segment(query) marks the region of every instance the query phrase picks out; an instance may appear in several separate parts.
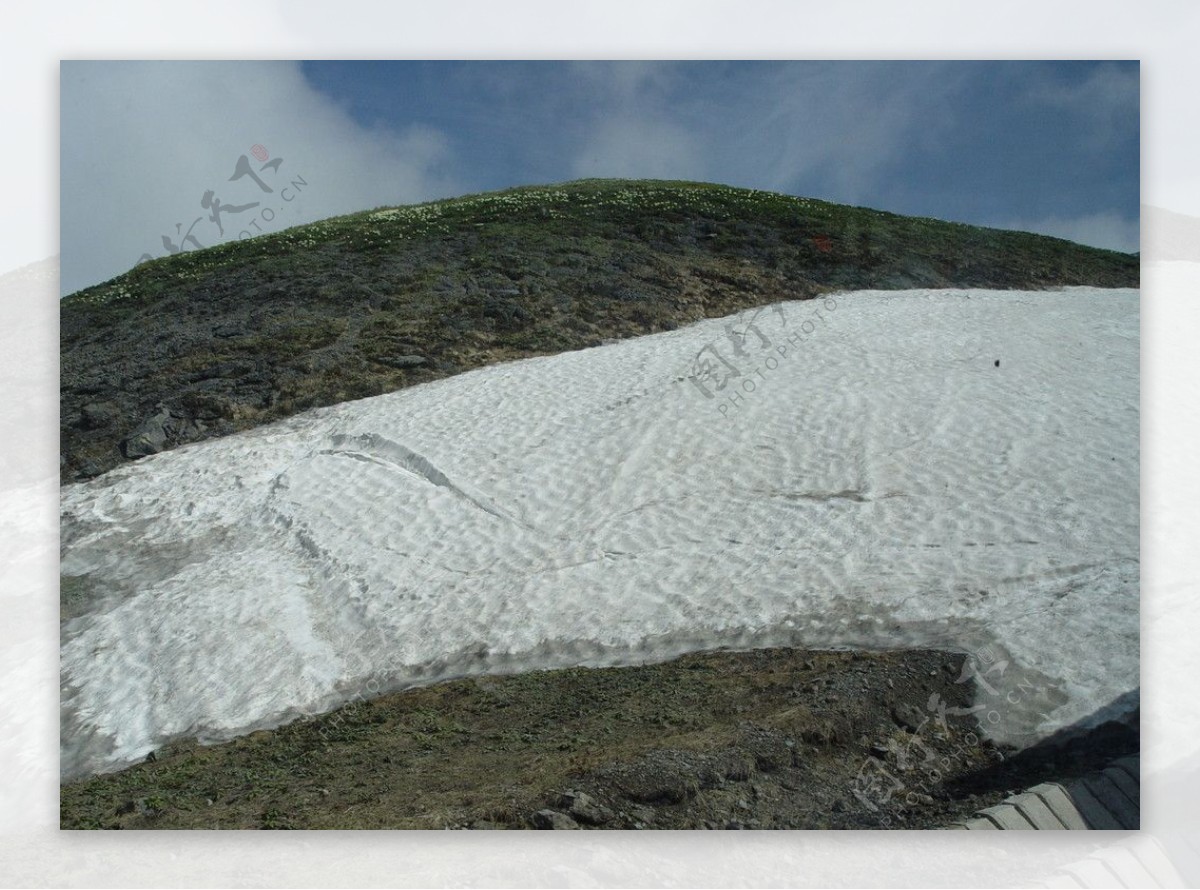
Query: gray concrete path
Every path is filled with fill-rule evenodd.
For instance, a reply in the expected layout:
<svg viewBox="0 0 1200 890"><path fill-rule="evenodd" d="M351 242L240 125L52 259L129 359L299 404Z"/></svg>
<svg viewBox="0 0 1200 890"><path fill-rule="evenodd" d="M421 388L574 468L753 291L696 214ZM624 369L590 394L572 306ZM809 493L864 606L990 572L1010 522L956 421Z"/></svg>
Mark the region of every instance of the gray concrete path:
<svg viewBox="0 0 1200 890"><path fill-rule="evenodd" d="M1140 826L1140 757L1135 755L1115 761L1103 771L1063 783L1044 783L979 812L973 818L950 825L949 829L984 830L1137 830Z"/></svg>

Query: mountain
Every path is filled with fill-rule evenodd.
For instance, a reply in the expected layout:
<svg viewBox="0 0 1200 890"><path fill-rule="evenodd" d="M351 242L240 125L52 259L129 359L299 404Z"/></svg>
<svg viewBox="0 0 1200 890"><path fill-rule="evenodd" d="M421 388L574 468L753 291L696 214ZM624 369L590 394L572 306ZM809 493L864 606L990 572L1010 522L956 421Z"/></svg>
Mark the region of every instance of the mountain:
<svg viewBox="0 0 1200 890"><path fill-rule="evenodd" d="M92 478L129 460L291 416L306 409L384 393L502 361L557 353L731 315L739 310L841 290L927 287L1049 288L1068 285L1137 286L1138 258L1037 235L916 218L765 192L686 182L587 180L359 213L139 265L125 275L67 297L61 304L61 478L64 483Z"/></svg>

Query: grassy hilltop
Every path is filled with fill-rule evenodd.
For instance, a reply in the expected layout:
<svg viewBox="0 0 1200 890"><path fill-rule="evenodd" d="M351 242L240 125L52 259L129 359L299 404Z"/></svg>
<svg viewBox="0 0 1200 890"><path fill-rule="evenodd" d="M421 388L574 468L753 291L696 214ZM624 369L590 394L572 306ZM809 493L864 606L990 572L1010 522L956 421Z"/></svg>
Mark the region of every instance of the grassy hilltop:
<svg viewBox="0 0 1200 890"><path fill-rule="evenodd" d="M916 218L765 192L689 182L586 180L553 186L530 187L339 217L256 238L148 262L115 279L68 296L61 305L61 477L64 483L90 478L138 456L257 426L317 406L375 395L500 361L599 345L602 340L655 332L785 299L804 299L828 290L957 286L1031 289L1064 285L1137 286L1138 258L1037 235Z"/></svg>

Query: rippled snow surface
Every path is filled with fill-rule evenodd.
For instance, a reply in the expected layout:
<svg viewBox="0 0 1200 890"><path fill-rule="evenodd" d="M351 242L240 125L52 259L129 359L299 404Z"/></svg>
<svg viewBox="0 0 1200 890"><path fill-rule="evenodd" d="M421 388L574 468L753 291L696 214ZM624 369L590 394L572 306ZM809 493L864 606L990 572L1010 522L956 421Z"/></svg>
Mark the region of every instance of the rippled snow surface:
<svg viewBox="0 0 1200 890"><path fill-rule="evenodd" d="M924 291L842 293L831 308L803 301L583 351L491 367L396 393L322 409L264 428L148 458L62 492L62 572L87 590L83 612L62 627L63 774L69 776L120 767L180 734L216 740L334 706L347 698L447 676L570 664L632 663L720 645L939 646L986 652L994 735L1024 742L1087 716L1138 687L1139 292L1073 288L1054 292ZM693 383L698 355L717 375Z"/></svg>

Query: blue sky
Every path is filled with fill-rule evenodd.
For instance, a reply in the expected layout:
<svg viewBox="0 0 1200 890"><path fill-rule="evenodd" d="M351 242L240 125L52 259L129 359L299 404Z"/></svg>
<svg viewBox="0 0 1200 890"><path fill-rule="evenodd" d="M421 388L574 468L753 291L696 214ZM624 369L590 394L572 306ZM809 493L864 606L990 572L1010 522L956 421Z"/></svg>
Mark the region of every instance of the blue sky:
<svg viewBox="0 0 1200 890"><path fill-rule="evenodd" d="M362 126L384 128L416 122L445 134L455 164L472 191L597 175L696 178L975 222L1113 212L1132 222L1138 215L1138 63L927 63L717 62L641 64L321 62L302 65L307 81L344 107Z"/></svg>
<svg viewBox="0 0 1200 890"><path fill-rule="evenodd" d="M648 177L713 181L985 225L1031 230L1121 250L1137 250L1139 199L1139 68L1134 62L63 62L62 69L62 284L64 294L127 270L142 254L162 255L191 224L202 245L369 207L590 176ZM284 162L268 174L299 175L307 185L288 203L246 189L249 180L228 182L237 158L258 143ZM209 189L231 207L262 199L234 223L271 209L256 227L218 232L199 203Z"/></svg>

